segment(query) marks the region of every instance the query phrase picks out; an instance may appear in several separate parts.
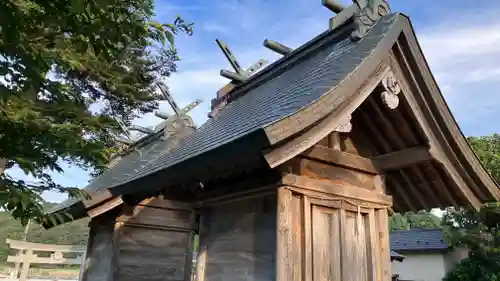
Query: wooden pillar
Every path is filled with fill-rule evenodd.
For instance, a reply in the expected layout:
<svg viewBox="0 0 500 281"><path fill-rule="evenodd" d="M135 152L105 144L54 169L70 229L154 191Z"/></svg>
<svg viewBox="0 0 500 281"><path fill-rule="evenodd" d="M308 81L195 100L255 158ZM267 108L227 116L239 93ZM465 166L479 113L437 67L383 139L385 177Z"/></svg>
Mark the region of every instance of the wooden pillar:
<svg viewBox="0 0 500 281"><path fill-rule="evenodd" d="M381 209L376 212L376 218L378 222L377 228L380 243L379 248L380 262L381 280L391 280L392 272L391 268L390 253L390 242L388 229L389 229L388 213L387 209Z"/></svg>
<svg viewBox="0 0 500 281"><path fill-rule="evenodd" d="M33 254L33 250L31 249L27 249L25 252L25 258L22 264L21 271L19 279L19 281L25 281L28 279L29 275L30 263L30 259L32 258Z"/></svg>
<svg viewBox="0 0 500 281"><path fill-rule="evenodd" d="M82 258L82 263L80 264L78 277L78 281L82 281L83 279L83 274L85 270L86 253L87 252L83 253Z"/></svg>
<svg viewBox="0 0 500 281"><path fill-rule="evenodd" d="M115 256L115 245L114 241L115 221L113 217L105 215L100 217L97 217L91 220L89 238L87 246L86 256L84 262L82 277L82 281L114 281L114 274L116 267L114 262Z"/></svg>
<svg viewBox="0 0 500 281"><path fill-rule="evenodd" d="M277 280L286 280L295 281L294 274L293 259L297 249L293 248L292 240L293 232L294 232L292 218L293 215L292 210L292 191L281 188L278 191L278 198L277 202L278 206L277 217L277 235L276 237L277 241L276 250L278 259L276 267L277 272L276 273Z"/></svg>

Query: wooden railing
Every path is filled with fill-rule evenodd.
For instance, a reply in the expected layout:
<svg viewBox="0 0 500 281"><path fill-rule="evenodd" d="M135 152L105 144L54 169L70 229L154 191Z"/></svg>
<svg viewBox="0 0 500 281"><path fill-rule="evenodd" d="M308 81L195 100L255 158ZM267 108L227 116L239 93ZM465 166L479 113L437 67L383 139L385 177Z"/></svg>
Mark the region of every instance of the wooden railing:
<svg viewBox="0 0 500 281"><path fill-rule="evenodd" d="M8 255L7 262L15 264L15 267L11 274L11 279L17 279L19 275L19 281L26 281L28 277L31 264L46 264L69 265L81 265L83 260L86 249L86 246L74 245L65 245L45 244L6 239L6 243L10 245L10 248L17 251L16 255Z"/></svg>

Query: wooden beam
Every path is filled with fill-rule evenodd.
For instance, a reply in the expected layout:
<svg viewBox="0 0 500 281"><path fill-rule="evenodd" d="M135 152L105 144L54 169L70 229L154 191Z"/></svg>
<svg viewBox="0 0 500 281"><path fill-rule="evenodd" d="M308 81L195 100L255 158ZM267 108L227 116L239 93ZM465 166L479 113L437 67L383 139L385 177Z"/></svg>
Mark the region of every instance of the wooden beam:
<svg viewBox="0 0 500 281"><path fill-rule="evenodd" d="M376 127L373 123L371 118L362 110L358 111L359 115L363 120L364 128L373 138L383 149L376 149L379 153L382 152L387 155L393 149L389 144L389 138L381 133ZM390 180L394 187L401 190L397 190L397 193L402 195L404 202L410 209L415 210L419 210L414 208L413 204L408 202L415 199L420 201L416 202L423 206L427 209L427 205L425 201L420 195L419 190L415 190L413 185L409 185L409 188L414 197L406 195L406 192L397 181L395 178ZM376 167L379 169L381 167ZM375 166L377 166L375 162Z"/></svg>
<svg viewBox="0 0 500 281"><path fill-rule="evenodd" d="M329 9L331 11L337 14L343 11L345 8L343 5L334 0L322 0L322 5Z"/></svg>
<svg viewBox="0 0 500 281"><path fill-rule="evenodd" d="M73 252L82 253L86 251L86 246L72 245L63 245L49 244L37 243L8 239L7 238L5 243L10 245L10 248L14 249L18 249L22 250L31 249L38 252L41 251L46 251L67 252Z"/></svg>
<svg viewBox="0 0 500 281"><path fill-rule="evenodd" d="M265 39L264 43L263 44L265 47L275 52L284 56L292 52L293 50L293 49L286 46L275 41L269 39Z"/></svg>
<svg viewBox="0 0 500 281"><path fill-rule="evenodd" d="M110 200L96 207L87 210L87 215L91 218L97 217L98 216L124 203L121 197L117 197L115 198Z"/></svg>
<svg viewBox="0 0 500 281"><path fill-rule="evenodd" d="M433 159L431 155L427 146L415 146L417 147L408 148L393 152L373 157L372 159L375 166L379 169L383 171L398 169L404 167L413 165L417 163L429 161Z"/></svg>
<svg viewBox="0 0 500 281"><path fill-rule="evenodd" d="M373 97L368 100L369 101L383 125L385 131L395 143L398 149L403 149L412 146L420 145L421 143L413 136L414 132L406 130L408 120L404 118L398 118L396 119L402 121L395 124L389 119L387 113L385 115L384 113ZM421 177L420 180L424 182L423 187L423 191L428 194L429 198L433 201L435 206L440 206L441 204L435 191ZM412 164L409 171L400 170L402 176L408 181L410 180L410 174L415 174L418 176L420 173L419 169ZM383 81L390 80L394 87L399 89L397 93L401 91L399 84L392 71L390 71ZM396 114L401 113L401 110L391 110L389 114ZM410 143L406 142L402 136L410 137ZM386 85L385 88L389 88L391 87ZM412 182L407 183L411 186ZM425 202L424 206L428 204Z"/></svg>
<svg viewBox="0 0 500 281"><path fill-rule="evenodd" d="M7 159L1 158L0 159L0 175L2 175L5 169L8 162Z"/></svg>
<svg viewBox="0 0 500 281"><path fill-rule="evenodd" d="M218 39L216 39L216 42L219 47L237 74L244 74L244 70L243 70L238 62L229 48L225 43Z"/></svg>
<svg viewBox="0 0 500 281"><path fill-rule="evenodd" d="M321 146L316 145L302 153L304 157L344 167L372 174L378 174L377 170L373 164L371 159L366 158L356 155L344 152Z"/></svg>
<svg viewBox="0 0 500 281"><path fill-rule="evenodd" d="M12 256L8 256L7 258L7 262L14 263L14 262L26 264L26 263L31 264L31 263L38 264L61 264L76 265L80 265L82 262L82 258L68 258L62 257L64 258L57 259L53 257L38 257L37 255L33 255L25 254L26 255ZM31 249L27 250L30 251L34 251Z"/></svg>
<svg viewBox="0 0 500 281"><path fill-rule="evenodd" d="M381 275L379 280L385 280L383 281L391 280L391 272L390 249L390 239L389 234L388 209L380 209L375 211L375 217L377 221L377 227L379 239L380 259Z"/></svg>
<svg viewBox="0 0 500 281"><path fill-rule="evenodd" d="M191 211L193 208L193 204L184 202L170 200L166 199L162 199L161 197L152 197L146 199L142 201L137 204L139 206L143 206L151 208L168 209L172 210L176 210Z"/></svg>
<svg viewBox="0 0 500 281"><path fill-rule="evenodd" d="M193 208L190 215L190 219L192 223L192 230L190 231L188 244L186 247L185 263L184 268L184 280L189 281L187 280L192 280L193 266L193 254L194 240L195 232L199 230L197 225L196 224L196 220L197 216L196 212Z"/></svg>
<svg viewBox="0 0 500 281"><path fill-rule="evenodd" d="M455 198L454 194L451 193L449 189L449 185L444 182L440 173L438 167L435 166L435 162L427 166L428 170L423 173L422 173L424 177L426 177L431 181L432 181L435 188L440 190L451 205L458 209L459 208L459 204L457 200Z"/></svg>
<svg viewBox="0 0 500 281"><path fill-rule="evenodd" d="M399 172L403 180L409 188L414 194L415 198L418 198L426 211L430 211L434 207L439 207L440 204L427 182L422 183L425 188L421 188L414 184L414 181L404 169L400 169ZM432 199L436 203L433 207L428 199Z"/></svg>
<svg viewBox="0 0 500 281"><path fill-rule="evenodd" d="M329 181L311 179L306 177L289 174L282 176L281 183L286 186L295 187L338 196L360 200L390 206L392 205L392 197L384 194L377 193L367 189L353 186L346 187L345 185L336 184Z"/></svg>
<svg viewBox="0 0 500 281"><path fill-rule="evenodd" d="M307 196L303 195L302 198L303 213L302 224L304 232L303 233L303 248L304 246L303 255L304 258L303 263L304 277L303 281L312 281L313 277L313 266L312 262L313 257L312 234L312 227L311 220L312 222L311 204Z"/></svg>
<svg viewBox="0 0 500 281"><path fill-rule="evenodd" d="M199 234L198 232L199 242L198 251L196 261L195 275L197 281L205 281L205 272L207 257L207 241L209 230L209 216L210 216L209 212L205 212L200 214L199 227Z"/></svg>
<svg viewBox="0 0 500 281"><path fill-rule="evenodd" d="M334 17L330 18L329 25L329 30L333 30L341 26L347 22L352 19L355 14L359 9L358 5L354 4L353 4L343 9L341 12L336 14Z"/></svg>

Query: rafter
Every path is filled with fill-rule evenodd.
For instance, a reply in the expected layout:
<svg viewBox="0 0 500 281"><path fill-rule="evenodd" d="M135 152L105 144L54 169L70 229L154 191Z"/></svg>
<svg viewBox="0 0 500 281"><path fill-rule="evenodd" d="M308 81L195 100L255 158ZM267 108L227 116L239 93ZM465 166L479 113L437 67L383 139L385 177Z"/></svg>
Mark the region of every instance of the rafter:
<svg viewBox="0 0 500 281"><path fill-rule="evenodd" d="M402 89L402 93L409 105L413 110L418 123L423 130L425 135L428 137L432 148L431 152L441 165L448 177L449 177L454 181L460 192L460 196L467 200L474 208L478 209L481 204L481 200L472 191L463 176L467 177L467 175L460 175L453 163L446 156L436 135L433 132L429 131L437 126L427 120L424 112L419 108L419 104L414 95L422 95L421 89L417 86L418 82L411 71L407 71L411 69L411 67L403 54L402 49L398 42L396 43L397 54L395 54L396 59L400 62L392 61L391 62L395 70L395 74L399 81ZM401 63L406 69L406 73L402 71L398 63ZM439 132L439 127L434 131ZM479 192L479 188L475 190ZM481 196L485 195L479 194Z"/></svg>
<svg viewBox="0 0 500 281"><path fill-rule="evenodd" d="M405 167L414 165L417 163L424 162L432 160L432 157L429 151L429 147L425 146L416 146L385 154L380 155L372 158L376 167L383 171L398 169Z"/></svg>
<svg viewBox="0 0 500 281"><path fill-rule="evenodd" d="M387 136L383 134L378 130L374 124L372 118L366 114L363 110L359 110L359 115L363 120L366 125L366 129L370 131L370 135L373 136L374 140L378 143L383 147L382 154L380 155L386 155L390 153L394 150L389 144L389 140ZM420 195L420 191L416 189L414 185L408 185L410 192L415 196L410 198L415 198L419 205L425 207L423 208L428 209L427 203ZM395 174L390 177L392 178L391 182L396 189L400 193L404 196L410 197L406 195L406 191L398 181L394 178ZM410 203L406 202L407 206L413 209L416 208ZM398 174L405 174L405 171L394 171ZM382 171L383 171L382 167L377 166L378 165L374 163L377 168ZM384 126L385 129L390 129L390 126ZM408 199L403 199L406 201Z"/></svg>

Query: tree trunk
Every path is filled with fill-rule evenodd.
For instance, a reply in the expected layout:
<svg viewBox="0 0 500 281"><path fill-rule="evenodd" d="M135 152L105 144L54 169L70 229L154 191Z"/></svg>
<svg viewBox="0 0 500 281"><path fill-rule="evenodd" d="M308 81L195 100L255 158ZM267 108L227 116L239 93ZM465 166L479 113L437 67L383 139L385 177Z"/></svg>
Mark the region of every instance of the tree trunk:
<svg viewBox="0 0 500 281"><path fill-rule="evenodd" d="M7 166L7 159L0 158L0 175L2 175L5 170L6 164Z"/></svg>

